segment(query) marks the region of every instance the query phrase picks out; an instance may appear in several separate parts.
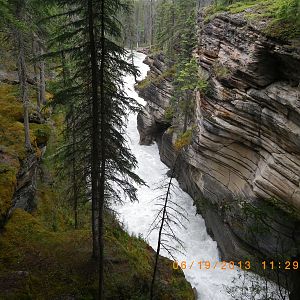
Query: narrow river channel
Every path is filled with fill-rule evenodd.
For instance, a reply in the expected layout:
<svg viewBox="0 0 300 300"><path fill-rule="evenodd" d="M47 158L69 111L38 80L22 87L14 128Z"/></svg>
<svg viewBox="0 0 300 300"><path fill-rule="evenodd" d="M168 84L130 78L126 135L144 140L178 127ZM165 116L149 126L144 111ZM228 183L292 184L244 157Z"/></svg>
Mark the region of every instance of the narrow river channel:
<svg viewBox="0 0 300 300"><path fill-rule="evenodd" d="M205 268L199 269L198 261L209 261L212 265L221 260L218 254L217 243L208 235L204 220L200 215L196 215L196 209L193 205L193 201L189 195L179 188L172 200L184 207L187 212L187 217L188 221L184 221L185 228L176 229L177 236L183 241L185 248L184 254L178 253L173 254L178 261L186 261L188 266L184 271L186 278L197 291L199 300L219 300L234 299L227 293L227 289L235 285L241 285L244 280L240 279L233 283L232 280L237 279L242 272L238 270L236 265L233 271L229 269L223 270L219 267L215 269L211 268L208 270ZM156 189L159 183L165 179L168 168L160 161L158 149L157 145L145 146L139 145L139 134L137 128L137 114L130 114L128 121L127 134L130 147L138 162L138 167L135 172L146 182L149 187L143 186L138 188L138 196L139 202L131 203L126 202L124 205L113 207L120 215L120 219L124 224L127 231L137 236L141 236L147 238L147 242L156 250L158 232L153 232L147 237L149 228L155 217L157 210L154 199L162 193ZM134 98L140 103L144 105L147 103L138 96L134 89L135 79L128 75L125 79L125 88L128 95ZM134 63L139 69L141 73L139 80L145 78L149 67L142 63L146 55L139 53L135 53ZM166 252L162 252L162 255L169 256ZM178 183L174 180L175 185L178 187ZM189 267L194 260L193 267ZM246 299L248 298L245 294L245 298L239 299Z"/></svg>

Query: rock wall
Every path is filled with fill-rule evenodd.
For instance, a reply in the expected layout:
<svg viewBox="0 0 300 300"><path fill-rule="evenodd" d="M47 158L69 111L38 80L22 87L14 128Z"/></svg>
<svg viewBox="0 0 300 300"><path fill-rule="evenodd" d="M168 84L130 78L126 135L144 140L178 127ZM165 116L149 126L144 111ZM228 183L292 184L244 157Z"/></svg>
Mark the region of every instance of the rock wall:
<svg viewBox="0 0 300 300"><path fill-rule="evenodd" d="M23 110L22 103L15 95L16 91L11 78L5 77L3 80L0 73L0 118L1 122L0 129L1 134L0 143L0 229L4 226L14 208L21 208L30 212L35 209L36 204L34 199L36 190L37 173L39 166L39 161L45 149L45 145L47 141L48 137L47 125L41 123L45 121L35 109L31 109L29 118L31 133L31 138L34 151L29 152L25 151L24 146Z"/></svg>
<svg viewBox="0 0 300 300"><path fill-rule="evenodd" d="M172 79L169 77L161 77L170 67L165 61L163 55L159 54L154 57L152 56L147 56L144 62L150 66L150 70L146 79L146 87L139 89L139 95L147 101L145 109L138 115L137 120L138 128L140 135L140 143L145 145L150 144L156 139L160 144L160 139L165 130L171 125L170 121L166 120L165 115L165 111L169 104L173 92ZM158 81L157 78L161 78Z"/></svg>
<svg viewBox="0 0 300 300"><path fill-rule="evenodd" d="M33 154L29 154L21 163L21 167L18 174L17 179L17 184L15 192L12 201L12 206L9 212L9 216L13 210L17 208L21 208L28 212L32 212L36 208L35 197L37 185L37 177L39 165L39 162L35 153Z"/></svg>
<svg viewBox="0 0 300 300"><path fill-rule="evenodd" d="M202 17L199 18L199 47L196 54L200 69L207 75L209 84L208 92L204 95L197 94L193 117L189 123L194 127L192 142L181 154L177 170L177 177L183 188L192 196L199 211L205 218L208 230L217 241L223 259L244 260L250 257L257 260L276 257L283 253L287 258L299 257L300 249L300 98L299 82L300 76L300 49L291 42L286 42L265 36L261 29L264 24L248 25L241 14L232 15L223 12L207 23L202 22ZM174 145L177 135L174 118L171 122L166 120L165 111L169 104L172 93L172 83L167 78L149 85L139 93L148 103L138 118L138 126L142 143L150 143L159 136L159 142L161 158L169 167L173 164L175 155ZM161 56L147 58L146 62L150 65L150 77L159 76L166 66Z"/></svg>
<svg viewBox="0 0 300 300"><path fill-rule="evenodd" d="M37 186L37 177L39 166L39 161L35 152L27 155L27 157L20 162L20 167L16 179L15 185L11 187L14 190L13 197L9 199L2 199L0 200L8 202L7 209L2 208L2 213L0 216L0 229L5 225L12 212L16 209L19 208L23 209L28 212L31 212L36 209L36 203L35 198Z"/></svg>

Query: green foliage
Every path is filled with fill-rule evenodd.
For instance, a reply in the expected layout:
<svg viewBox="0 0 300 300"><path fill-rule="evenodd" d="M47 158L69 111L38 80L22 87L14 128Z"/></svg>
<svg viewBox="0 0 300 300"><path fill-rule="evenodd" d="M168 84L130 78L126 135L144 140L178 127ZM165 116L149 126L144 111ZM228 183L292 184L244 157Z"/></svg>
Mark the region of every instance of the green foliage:
<svg viewBox="0 0 300 300"><path fill-rule="evenodd" d="M138 82L138 84L134 87L138 90L142 90L148 88L153 82L154 78L153 80L150 76L147 76L146 78Z"/></svg>
<svg viewBox="0 0 300 300"><path fill-rule="evenodd" d="M136 85L136 89L138 90L142 90L147 88L152 84L157 85L161 83L162 81L167 80L171 81L173 78L175 74L176 68L175 70L175 66L173 66L164 71L158 76L152 78L151 76L147 76L146 78L142 80Z"/></svg>
<svg viewBox="0 0 300 300"><path fill-rule="evenodd" d="M46 145L49 139L51 132L51 128L49 125L45 124L37 125L39 124L33 124L32 123L31 128L33 131L35 137L36 143L38 146L41 145Z"/></svg>
<svg viewBox="0 0 300 300"><path fill-rule="evenodd" d="M251 20L255 19L256 21L264 20L268 23L264 31L267 35L283 39L292 39L300 36L300 4L299 0L255 0L233 1L219 0L213 5L206 9L206 21L210 20L213 17L219 12L223 11L227 11L234 14L244 12L245 18Z"/></svg>
<svg viewBox="0 0 300 300"><path fill-rule="evenodd" d="M16 90L14 86L6 84L0 84L0 133L1 131L0 140L1 147L5 147L5 152L10 155L15 157L24 158L26 153L24 145L24 128L22 124L19 120L22 119L23 113L22 103L19 101L15 95Z"/></svg>
<svg viewBox="0 0 300 300"><path fill-rule="evenodd" d="M65 1L64 10L76 9L76 22L72 14L56 17L63 22L59 27L58 34L55 40L57 48L62 52L67 53L68 67L65 73L67 78L60 77L61 82L56 86L57 90L52 106L63 105L66 112L66 127L64 145L61 153L65 161L69 176L76 175L78 181L76 185L85 188L85 192L91 197L86 185L91 185L91 170L95 168L100 169L96 164L91 162L92 153L97 153L104 148L107 166L106 171L107 200L120 201L123 187L127 196L133 200L136 200L135 188L132 184L133 180L142 184L141 179L132 172L136 164L136 160L126 145L126 138L123 134L128 110L135 111L139 110L139 105L133 98L127 97L123 89L123 75L128 74L137 75L137 69L130 63L123 59L128 52L117 43L121 38L121 29L120 24L114 15L119 15L129 9L128 4L121 1L108 1L105 6L105 14L109 17L104 19L104 25L107 30L103 38L104 46L99 31L102 12L100 6L93 2L95 35L97 39L95 42L96 52L101 52L101 46L105 48L105 55L103 64L91 64L91 54L93 50L87 38L89 34L88 27L89 12L86 3L77 2L73 7L73 1ZM99 151L91 150L96 146L92 136L97 136ZM76 171L72 170L73 161L76 163ZM92 114L98 106L98 112L96 116ZM98 79L92 82L90 78L95 78L94 73ZM97 91L97 97L94 96L93 89ZM112 181L116 183L113 189L111 185ZM101 123L106 129L100 130ZM103 83L99 84L100 78L103 78ZM99 91L107 91L102 95ZM80 45L74 49L73 45ZM101 110L106 112L101 114Z"/></svg>
<svg viewBox="0 0 300 300"><path fill-rule="evenodd" d="M37 299L41 298L52 299L71 296L77 299L94 299L97 289L97 279L96 264L91 258L91 232L87 230L74 230L66 229L55 232L50 228L51 222L47 224L44 214L49 212L40 210L33 216L18 208L13 214L0 238L0 263L1 297L12 299L21 299L26 296L30 299ZM152 271L152 262L154 258L154 251L140 238L134 237L125 232L112 215L106 214L105 240L106 244L105 253L107 263L106 267L105 290L106 299L148 299L149 284ZM186 281L182 271L173 271L170 260L162 258L161 263L160 279L163 286L158 291L161 300L165 297L179 300L194 299L191 287ZM13 270L24 270L28 275L17 276ZM50 192L48 201L55 201ZM9 283L15 278L13 286Z"/></svg>
<svg viewBox="0 0 300 300"><path fill-rule="evenodd" d="M183 130L186 130L187 123L187 119L191 117L193 113L194 108L194 104L195 92L198 91L204 95L207 91L208 87L208 83L201 69L194 58L192 58L189 60L187 59L178 63L176 66L176 72L174 80L174 96L171 105L176 116L184 116L185 122Z"/></svg>
<svg viewBox="0 0 300 300"><path fill-rule="evenodd" d="M56 166L53 162L53 156L61 142L60 130L63 125L63 114L57 113L53 116L56 126L52 128L51 135L41 170L41 177L38 181L36 198L38 205L37 211L32 215L20 209L15 210L0 236L0 266L1 296L10 299L33 299L44 298L46 294L48 299L71 296L80 299L94 299L97 291L97 276L96 263L91 260L91 237L90 226L91 208L88 202L80 211L80 230L73 230L73 215L72 206L65 201L65 194L64 187L67 182L56 179ZM109 213L105 213L105 244L106 270L105 289L106 296L111 299L149 299L148 294L154 251L140 238L130 236ZM161 270L161 279L164 283L158 292L167 297L178 295L175 299L192 299L193 293L182 272L172 273L171 261L162 259ZM11 184L7 184L11 175L15 182L17 169L5 164L0 164L0 195L3 195L2 183L10 188ZM20 270L26 272L19 275L15 270ZM1 202L0 208L5 209L5 203ZM6 205L10 206L9 200ZM5 194L5 199L9 199Z"/></svg>
<svg viewBox="0 0 300 300"><path fill-rule="evenodd" d="M12 203L11 202L15 188L16 184L16 178L18 170L17 166L11 165L11 162L3 162L5 163L0 163L0 225L2 225L2 222L6 215ZM17 160L13 163L17 164Z"/></svg>
<svg viewBox="0 0 300 300"><path fill-rule="evenodd" d="M207 88L207 84L206 80L201 77L199 73L199 67L195 59L191 59L190 61L179 67L179 73L177 77L176 78L177 87L178 87L180 91L186 91L188 90L193 91L196 89L201 90L199 91L205 92L206 88Z"/></svg>
<svg viewBox="0 0 300 300"><path fill-rule="evenodd" d="M9 23L16 22L16 21L13 16L11 9L10 11L9 1L7 0L0 0L0 24L1 26L6 25Z"/></svg>
<svg viewBox="0 0 300 300"><path fill-rule="evenodd" d="M155 39L156 47L160 49L166 53L171 53L173 50L173 45L175 38L174 34L175 11L175 7L173 6L171 1L163 1L158 4L156 20L156 24Z"/></svg>
<svg viewBox="0 0 300 300"><path fill-rule="evenodd" d="M173 116L178 117L183 116L184 120L183 131L185 131L193 110L195 93L196 89L204 94L207 89L207 82L200 70L198 65L192 54L197 42L196 33L196 7L197 1L193 0L181 0L175 1L167 0L158 2L156 19L155 34L156 47L162 51L166 61L173 65L174 71L172 75L174 90L172 100L169 107L165 113L166 119L171 121Z"/></svg>
<svg viewBox="0 0 300 300"><path fill-rule="evenodd" d="M290 0L282 1L276 0L266 8L266 15L272 19L267 28L266 29L266 33L270 35L275 37L279 37L285 39L292 38L296 38L300 37L300 4L299 0Z"/></svg>
<svg viewBox="0 0 300 300"><path fill-rule="evenodd" d="M192 140L192 129L189 129L186 131L177 138L175 142L175 149L178 151L187 146L190 145L190 144Z"/></svg>
<svg viewBox="0 0 300 300"><path fill-rule="evenodd" d="M230 69L224 65L220 63L215 63L213 66L213 70L217 78L221 79L230 77L231 73Z"/></svg>
<svg viewBox="0 0 300 300"><path fill-rule="evenodd" d="M53 105L57 111L62 105L66 122L62 126L60 117L55 120L65 131L63 136L53 137L53 128L45 124L32 124L30 132L32 143L35 147L36 155L40 155L38 146L51 142L57 138L60 148L49 146L46 155L37 191L38 209L31 215L19 209L15 210L0 236L0 267L1 297L37 299L46 297L50 299L74 297L80 299L94 299L97 291L97 263L91 260L91 231L85 225L90 223L91 208L89 202L81 206L82 219L81 230L71 230L74 224L72 207L65 201L69 190L62 187L70 178L60 181L52 175L73 160L79 158L77 174L85 185L85 199L88 200L90 189L91 167L90 156L91 152L90 131L92 126L91 117L91 74L91 67L97 65L90 62L91 46L87 38L89 31L88 16L87 3L80 1L56 1L65 8L52 9L58 19L59 26L46 26L38 21L49 16L47 7L55 1L46 2L32 0L24 1L10 1L0 0L1 9L0 14L10 26L4 28L10 32L11 26L24 36L26 51L26 60L31 59L32 39L37 36L41 44L48 29L52 30L50 37L58 43L51 50L66 58L67 64L57 69L56 77L62 79L56 86L56 95ZM105 50L105 59L99 59L102 63L97 66L96 72L105 79L101 86L96 86L97 91L105 91L100 100L101 110L106 115L99 123L105 123L107 168L105 187L106 187L107 202L121 199L120 193L122 189L132 201L136 199L136 189L132 182L142 183L141 179L132 172L137 162L128 148L123 134L128 110L135 111L140 109L134 99L127 97L123 90L123 76L128 73L136 75L138 71L130 64L123 60L126 54L125 50L116 43L120 38L121 29L116 16L122 10L127 10L128 6L121 1L105 1L105 12L101 11L97 1L92 1L94 12L94 28L97 48L96 54L104 54L103 43ZM105 213L105 265L107 277L105 281L105 294L112 299L146 299L154 254L152 249L141 239L129 236L119 225L110 214ZM5 95L0 97L1 160L3 155L5 162L0 164L0 217L6 213L11 204L11 198L16 186L16 177L19 170L19 160L26 157L22 119L23 109L15 94L11 94L4 90ZM190 286L185 280L182 272L177 272L173 279L173 272L167 259L161 265L163 297L170 298L178 294L175 299L193 299L193 293ZM17 15L20 6L23 14L14 24L9 19L6 8ZM100 18L105 14L105 37L100 38ZM59 157L53 168L49 171L44 165L50 166L53 162L53 156ZM27 270L20 281L15 270ZM172 76L172 72L165 72L158 80ZM74 155L74 144L79 147L80 155ZM58 156L56 152L64 152L64 161ZM75 140L70 136L76 132ZM97 135L104 132L95 130ZM69 170L64 174L72 175ZM33 98L36 93L31 90Z"/></svg>
<svg viewBox="0 0 300 300"><path fill-rule="evenodd" d="M168 57L173 59L176 54L186 56L186 53L190 53L196 42L196 0L180 0L176 1L166 0L158 3L155 27L155 36L156 46L169 56Z"/></svg>
<svg viewBox="0 0 300 300"><path fill-rule="evenodd" d="M172 121L172 120L174 116L174 108L172 106L168 106L165 110L164 116L167 121Z"/></svg>

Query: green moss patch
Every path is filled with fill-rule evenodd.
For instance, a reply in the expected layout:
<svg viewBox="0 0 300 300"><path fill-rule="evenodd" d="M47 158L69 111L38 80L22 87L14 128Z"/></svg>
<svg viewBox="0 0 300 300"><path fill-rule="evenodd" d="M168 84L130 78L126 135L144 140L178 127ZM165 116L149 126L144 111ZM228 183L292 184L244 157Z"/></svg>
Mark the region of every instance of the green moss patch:
<svg viewBox="0 0 300 300"><path fill-rule="evenodd" d="M137 90L142 90L148 88L151 84L155 84L156 85L160 83L165 80L167 80L171 81L175 74L176 68L175 70L175 66L174 66L170 68L161 73L160 75L156 76L152 76L150 75L148 76L137 84L136 87Z"/></svg>
<svg viewBox="0 0 300 300"><path fill-rule="evenodd" d="M17 208L13 214L0 237L0 289L3 299L48 299L55 299L59 297L76 297L76 299L92 299L96 296L97 282L97 263L91 259L91 233L87 230L70 230L62 232L53 232L46 229L40 221L38 216L35 217ZM141 239L128 235L115 220L112 216L106 215L105 242L105 293L106 299L147 299L152 272L152 267L154 259L154 251ZM186 281L181 271L173 271L171 262L163 257L160 264L160 288L157 292L157 299L194 299L192 289ZM10 284L14 278L14 285Z"/></svg>
<svg viewBox="0 0 300 300"><path fill-rule="evenodd" d="M38 146L47 144L48 141L51 133L51 128L49 125L45 124L31 124L31 129L35 138L35 140Z"/></svg>
<svg viewBox="0 0 300 300"><path fill-rule="evenodd" d="M0 163L0 220L1 220L6 217L5 216L11 205L11 201L15 189L17 172L17 168L10 165L6 163Z"/></svg>
<svg viewBox="0 0 300 300"><path fill-rule="evenodd" d="M218 62L213 65L213 71L216 76L219 80L224 79L228 79L231 75L231 70L227 67L221 63L219 62Z"/></svg>
<svg viewBox="0 0 300 300"><path fill-rule="evenodd" d="M300 5L299 0L254 0L234 1L234 4L232 1L220 0L213 5L207 8L205 14L206 16L205 20L208 21L215 17L220 12L226 11L232 13L232 14L243 13L246 20L257 22L265 21L266 23L262 32L269 36L286 40L300 38Z"/></svg>
<svg viewBox="0 0 300 300"><path fill-rule="evenodd" d="M180 150L186 146L187 146L191 143L192 137L193 132L192 129L187 129L183 134L179 135L175 142L175 149Z"/></svg>
<svg viewBox="0 0 300 300"><path fill-rule="evenodd" d="M95 299L97 291L97 263L92 258L92 238L90 229L91 215L91 206L89 202L80 205L79 216L79 229L75 230L72 204L66 200L67 187L69 184L67 176L57 178L57 172L64 164L55 155L62 142L63 112L56 112L52 117L54 126L31 124L31 133L37 144L47 142L47 150L45 154L39 175L36 195L37 209L32 215L19 209L15 210L0 234L0 289L1 299L67 299L68 297L78 299ZM105 219L105 299L129 299L136 300L149 299L149 291L154 262L154 251L143 239L129 235L116 220L113 216L107 213ZM193 291L180 270L172 271L172 261L162 258L160 262L157 294L155 299L183 299L194 299ZM18 165L13 170L7 162L0 166L0 180L15 180L17 173L11 173L12 176L7 176L11 171L18 172ZM11 199L15 184L11 184L11 194L5 195L5 199ZM8 200L7 207L11 204Z"/></svg>
<svg viewBox="0 0 300 300"><path fill-rule="evenodd" d="M24 145L24 125L20 121L23 117L23 107L22 103L18 98L18 85L0 84L0 223L2 223L7 212L11 206L11 202L17 182L17 176L20 166L20 161L24 159L27 154ZM31 141L38 157L40 153L38 145L47 143L50 132L50 127L45 124L30 124Z"/></svg>

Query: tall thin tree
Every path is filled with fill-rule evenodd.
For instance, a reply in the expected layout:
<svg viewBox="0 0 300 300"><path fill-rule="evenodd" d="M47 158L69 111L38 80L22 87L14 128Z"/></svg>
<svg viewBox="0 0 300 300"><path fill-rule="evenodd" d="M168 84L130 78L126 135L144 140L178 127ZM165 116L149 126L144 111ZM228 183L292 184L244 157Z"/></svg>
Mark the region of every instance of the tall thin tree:
<svg viewBox="0 0 300 300"><path fill-rule="evenodd" d="M27 69L25 57L26 56L25 51L25 46L24 35L23 30L21 26L15 25L17 26L13 26L13 30L15 38L15 42L18 60L17 59L17 64L18 74L20 85L20 91L23 104L24 133L25 137L25 146L27 150L31 151L32 147L30 139L29 115L30 102L28 92L28 84L27 79L28 81ZM16 19L21 23L19 24L24 24L25 16L25 8L26 2L20 1L16 1L14 4L14 8Z"/></svg>

